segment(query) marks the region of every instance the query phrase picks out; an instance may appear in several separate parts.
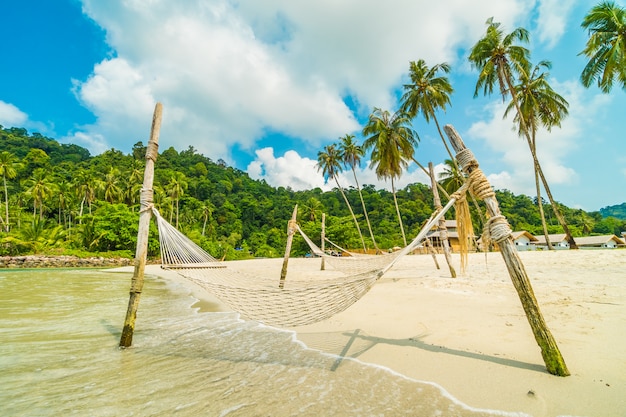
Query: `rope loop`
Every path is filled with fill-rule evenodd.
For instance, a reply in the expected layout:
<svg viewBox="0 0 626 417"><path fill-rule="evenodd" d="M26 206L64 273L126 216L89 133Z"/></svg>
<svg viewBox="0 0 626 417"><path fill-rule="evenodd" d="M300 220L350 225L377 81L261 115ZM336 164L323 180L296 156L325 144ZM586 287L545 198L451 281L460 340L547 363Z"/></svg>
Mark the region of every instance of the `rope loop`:
<svg viewBox="0 0 626 417"><path fill-rule="evenodd" d="M296 220L290 219L288 222L288 233L293 235L298 228L298 225Z"/></svg>
<svg viewBox="0 0 626 417"><path fill-rule="evenodd" d="M507 221L505 216L501 215L491 217L486 223L485 226L485 232L488 231L488 235L491 241L499 244L511 236L512 232L510 226ZM487 235L483 232L483 236Z"/></svg>
<svg viewBox="0 0 626 417"><path fill-rule="evenodd" d="M469 175L468 180L470 184L470 189L472 194L478 198L482 200L495 197L495 193L491 187L486 177L480 168L475 168Z"/></svg>
<svg viewBox="0 0 626 417"><path fill-rule="evenodd" d="M461 168L464 170L470 165L474 165L476 160L471 150L466 148L456 154L457 161Z"/></svg>
<svg viewBox="0 0 626 417"><path fill-rule="evenodd" d="M153 202L153 191L152 189L148 189L142 188L140 191L140 204L141 208L140 212L144 212L150 210L154 207Z"/></svg>
<svg viewBox="0 0 626 417"><path fill-rule="evenodd" d="M156 146L150 146L150 142L147 147L146 154L146 159L149 159L155 162L158 156L158 145Z"/></svg>

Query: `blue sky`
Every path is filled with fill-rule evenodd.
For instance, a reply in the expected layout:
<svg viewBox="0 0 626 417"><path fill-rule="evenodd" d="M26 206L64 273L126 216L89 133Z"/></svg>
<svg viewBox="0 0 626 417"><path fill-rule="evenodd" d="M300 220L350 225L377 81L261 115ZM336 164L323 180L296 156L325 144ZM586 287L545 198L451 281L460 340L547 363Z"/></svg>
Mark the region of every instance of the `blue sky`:
<svg viewBox="0 0 626 417"><path fill-rule="evenodd" d="M550 85L570 103L570 115L558 129L538 132L538 155L555 199L569 206L591 211L626 201L626 92L618 87L610 94L582 87L578 79L586 60L579 55L588 37L579 25L584 15L597 1L566 1L478 0L472 2L393 0L383 3L371 0L263 1L190 0L175 2L164 0L24 0L3 3L3 23L0 27L3 63L0 67L0 125L22 127L63 142L81 144L95 154L114 147L128 154L136 141L147 143L154 105L159 100L164 106L160 151L172 146L180 151L192 147L215 160L220 159L276 186L332 188L315 169L317 151L348 133L362 141L361 130L374 106L395 112L402 84L407 81L409 62L423 59L430 65L446 62L453 68L449 76L454 89L451 107L437 117L442 124L453 124L476 156L493 187L534 196L532 165L527 146L512 129L511 120L502 120L503 104L499 96L473 98L477 74L467 61L468 51L484 33L486 19L493 16L509 32L520 25L530 30L532 61L551 60ZM447 156L435 128L417 117L413 124L421 139L415 157L424 164L432 161L438 169ZM387 188L364 163L358 174L360 182ZM397 185L426 180L412 165ZM339 177L343 186L351 185L350 172Z"/></svg>

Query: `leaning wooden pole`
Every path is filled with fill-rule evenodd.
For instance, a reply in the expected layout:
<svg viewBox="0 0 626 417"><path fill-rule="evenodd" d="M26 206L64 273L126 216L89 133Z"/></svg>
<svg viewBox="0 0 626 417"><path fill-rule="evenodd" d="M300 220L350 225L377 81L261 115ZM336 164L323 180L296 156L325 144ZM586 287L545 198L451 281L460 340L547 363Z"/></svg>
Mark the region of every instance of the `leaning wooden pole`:
<svg viewBox="0 0 626 417"><path fill-rule="evenodd" d="M139 226L133 276L131 282L129 301L125 321L119 345L121 348L131 347L137 312L144 281L144 273L147 260L147 252L150 222L152 215L153 189L154 171L154 167L158 154L158 143L162 114L162 103L157 103L154 110L150 138L147 146L146 155L146 165L144 173L144 180L140 196L141 211L139 221Z"/></svg>
<svg viewBox="0 0 626 417"><path fill-rule="evenodd" d="M478 163L470 150L466 148L460 136L452 125L446 125L444 129L452 144L457 154L457 160L463 171L469 175L470 191L478 198L484 200L490 217L485 226L489 231L491 240L497 243L523 307L549 373L560 376L566 376L570 374L556 342L546 324L541 312L529 279L515 246L508 223L500 211L496 197L489 183L479 167Z"/></svg>
<svg viewBox="0 0 626 417"><path fill-rule="evenodd" d="M325 217L325 213L322 213L321 235L321 249L323 253L325 249L325 222L326 218ZM325 258L323 255L321 258L321 270L325 270Z"/></svg>
<svg viewBox="0 0 626 417"><path fill-rule="evenodd" d="M442 244L445 259L449 267L450 273L452 278L456 278L456 273L455 269L452 264L447 228L445 222L445 217L443 217L439 220L438 227L439 233ZM429 173L431 180L434 204L436 210L440 210L443 208L441 202L437 186L437 182L434 174L434 170L432 162L429 162Z"/></svg>
<svg viewBox="0 0 626 417"><path fill-rule="evenodd" d="M284 258L281 273L279 287L281 290L284 286L284 282L286 278L289 258L293 240L293 237L296 231L297 211L297 205L296 205L293 212L292 217L288 223L287 236L287 240Z"/></svg>

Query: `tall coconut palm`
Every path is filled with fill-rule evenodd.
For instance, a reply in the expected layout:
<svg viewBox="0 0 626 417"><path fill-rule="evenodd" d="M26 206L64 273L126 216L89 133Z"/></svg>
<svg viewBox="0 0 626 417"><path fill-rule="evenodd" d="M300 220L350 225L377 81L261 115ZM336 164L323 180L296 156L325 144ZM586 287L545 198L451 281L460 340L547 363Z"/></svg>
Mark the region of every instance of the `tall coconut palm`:
<svg viewBox="0 0 626 417"><path fill-rule="evenodd" d="M420 112L428 124L431 119L434 121L441 139L448 154L451 160L455 159L445 139L436 116L437 110L446 110L446 106L450 104L450 95L454 91L447 77L439 74L440 73L446 74L450 72L450 66L446 63L438 64L428 68L424 60L421 59L416 62L411 60L409 67L409 75L412 83L403 85L404 93L401 99L401 109L407 113L409 117L415 118Z"/></svg>
<svg viewBox="0 0 626 417"><path fill-rule="evenodd" d="M444 162L444 167L442 172L438 174L439 181L444 189L448 194L452 194L458 190L462 186L465 181L465 179L462 173L454 162L453 160L447 159Z"/></svg>
<svg viewBox="0 0 626 417"><path fill-rule="evenodd" d="M318 199L314 197L310 197L306 202L306 203L302 205L302 212L301 210L302 217L309 221L313 222L317 221L318 215L322 213L323 205Z"/></svg>
<svg viewBox="0 0 626 417"><path fill-rule="evenodd" d="M207 201L205 201L201 207L201 210L203 219L202 236L205 236L205 233L207 224L212 217L215 208L213 204Z"/></svg>
<svg viewBox="0 0 626 417"><path fill-rule="evenodd" d="M333 178L344 200L348 207L353 219L362 243L364 251L367 251L364 239L358 222L352 208L343 189L340 185L337 176L342 170L340 154L335 144L331 144L326 146L323 151L318 152L317 170L322 172L325 179Z"/></svg>
<svg viewBox="0 0 626 417"><path fill-rule="evenodd" d="M551 131L552 127L561 125L562 119L568 115L568 102L551 88L547 79L549 73L542 69L551 69L551 62L542 60L532 71L524 71L519 78L519 82L515 87L516 96L518 100L518 106L526 126L530 134L532 151L536 156L536 132L542 126ZM535 157L534 161L535 167L534 172L538 206L541 218L543 230L548 247L552 249L551 243L549 239L540 187L538 162ZM518 133L521 137L525 135L519 115L515 114L514 120L518 125ZM511 101L505 112L505 117L512 111L516 110L515 102ZM546 193L551 194L549 187L546 187Z"/></svg>
<svg viewBox="0 0 626 417"><path fill-rule="evenodd" d="M17 175L17 170L21 165L18 161L17 157L13 154L7 151L2 151L0 154L0 173L3 178L4 193L5 201L5 209L4 228L7 233L10 229L9 209L8 198L8 194L7 179L14 179Z"/></svg>
<svg viewBox="0 0 626 417"><path fill-rule="evenodd" d="M475 90L474 97L478 96L478 92L482 88L485 95L491 94L495 86L499 87L503 100L510 94L518 115L520 124L527 140L534 163L545 189L549 188L533 148L530 132L526 125L513 84L516 76L528 71L531 66L529 62L530 53L528 49L515 43L519 42L528 43L529 39L528 31L523 28L517 28L509 34L505 35L500 27L500 23L494 22L491 17L487 22L487 28L485 36L476 43L470 53L469 59L472 65L479 70L479 74ZM571 234L568 226L555 201L551 197L550 201L556 216L564 231L571 248L576 250L577 246ZM547 193L550 198L551 193Z"/></svg>
<svg viewBox="0 0 626 417"><path fill-rule="evenodd" d="M43 219L44 201L54 193L54 185L50 180L48 175L43 168L38 168L33 171L32 176L24 181L24 185L26 186L26 194L30 195L33 200L33 218L37 219L37 213L39 213L39 219Z"/></svg>
<svg viewBox="0 0 626 417"><path fill-rule="evenodd" d="M350 167L353 174L359 195L371 239L377 252L379 251L372 229L367 210L365 204L360 186L357 177L355 167L360 166L361 158L366 154L362 147L355 142L355 136L347 134L345 136L340 138L339 149L340 157L344 165Z"/></svg>
<svg viewBox="0 0 626 417"><path fill-rule="evenodd" d="M104 179L100 182L100 186L105 200L110 203L114 203L118 201L123 194L121 187L120 180L120 170L115 167L110 167L109 171L105 174Z"/></svg>
<svg viewBox="0 0 626 417"><path fill-rule="evenodd" d="M178 229L179 225L179 203L180 199L184 194L187 189L188 185L187 178L182 172L175 172L173 176L170 178L170 182L166 186L166 191L172 202L172 205L175 205L176 222L175 224ZM172 212L174 212L174 207L172 206Z"/></svg>
<svg viewBox="0 0 626 417"><path fill-rule="evenodd" d="M580 54L588 57L589 61L583 70L581 77L582 84L587 88L596 80L599 87L603 92L607 93L611 91L615 78L622 88L626 90L626 9L611 1L604 1L593 7L584 18L581 26L588 30L589 36L586 46Z"/></svg>
<svg viewBox="0 0 626 417"><path fill-rule="evenodd" d="M416 133L411 127L411 119L406 112L400 110L392 114L388 111L375 107L363 130L363 136L366 137L362 147L367 151L371 149L370 168L374 168L378 178L391 181L393 197L404 244L407 245L406 238L397 200L394 180L400 177L403 171L413 159L415 149L418 143L419 138Z"/></svg>
<svg viewBox="0 0 626 417"><path fill-rule="evenodd" d="M96 193L96 188L97 182L91 172L83 169L79 169L76 179L75 185L81 199L79 215L80 218L79 223L82 223L82 218L85 202L87 205L89 210L89 214L91 214L91 210L92 204L95 199Z"/></svg>
<svg viewBox="0 0 626 417"><path fill-rule="evenodd" d="M450 159L448 160L456 166L452 172L459 177L454 182L462 184L465 180L447 143L436 116L437 110L446 110L446 106L450 104L450 95L454 91L447 77L439 73L447 74L451 70L447 63L439 64L429 68L421 58L418 62L410 61L409 72L411 83L403 85L404 91L401 107L412 119L421 113L428 124L432 118L435 123L437 130ZM471 197L482 223L483 214L475 198ZM414 161L426 175L431 175L421 163L414 159Z"/></svg>

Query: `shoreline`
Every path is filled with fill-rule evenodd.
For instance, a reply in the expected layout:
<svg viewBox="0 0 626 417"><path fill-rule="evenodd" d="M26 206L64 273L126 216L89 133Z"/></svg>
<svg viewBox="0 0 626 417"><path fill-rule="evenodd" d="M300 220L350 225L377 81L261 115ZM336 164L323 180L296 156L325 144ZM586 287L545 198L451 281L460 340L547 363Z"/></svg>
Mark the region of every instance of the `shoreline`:
<svg viewBox="0 0 626 417"><path fill-rule="evenodd" d="M319 323L286 329L295 332L295 337L310 348L380 366L411 379L433 383L442 387L451 396L473 408L520 412L535 416L608 416L623 417L626 405L626 306L625 250L608 249L591 251L520 252L520 257L527 271L542 313L572 375L568 377L558 377L547 373L541 355L501 256L498 252L470 254L467 271L451 279L443 256L437 256L441 269L437 270L430 255L409 255L402 259L360 300L345 311ZM193 306L201 312L230 310L202 289L174 272L149 264L145 272L186 287L197 301ZM282 259L259 259L227 262L235 269L262 276L279 276ZM320 259L293 258L289 264L289 274L308 273L319 268ZM452 254L458 272L458 254ZM132 268L124 267L115 270L132 272Z"/></svg>
<svg viewBox="0 0 626 417"><path fill-rule="evenodd" d="M133 265L135 259L125 258L117 258L95 257L97 256L83 258L72 255L60 255L56 256L44 255L22 255L18 256L0 256L0 269L26 269L49 268L97 268L112 267L112 268L124 266Z"/></svg>

